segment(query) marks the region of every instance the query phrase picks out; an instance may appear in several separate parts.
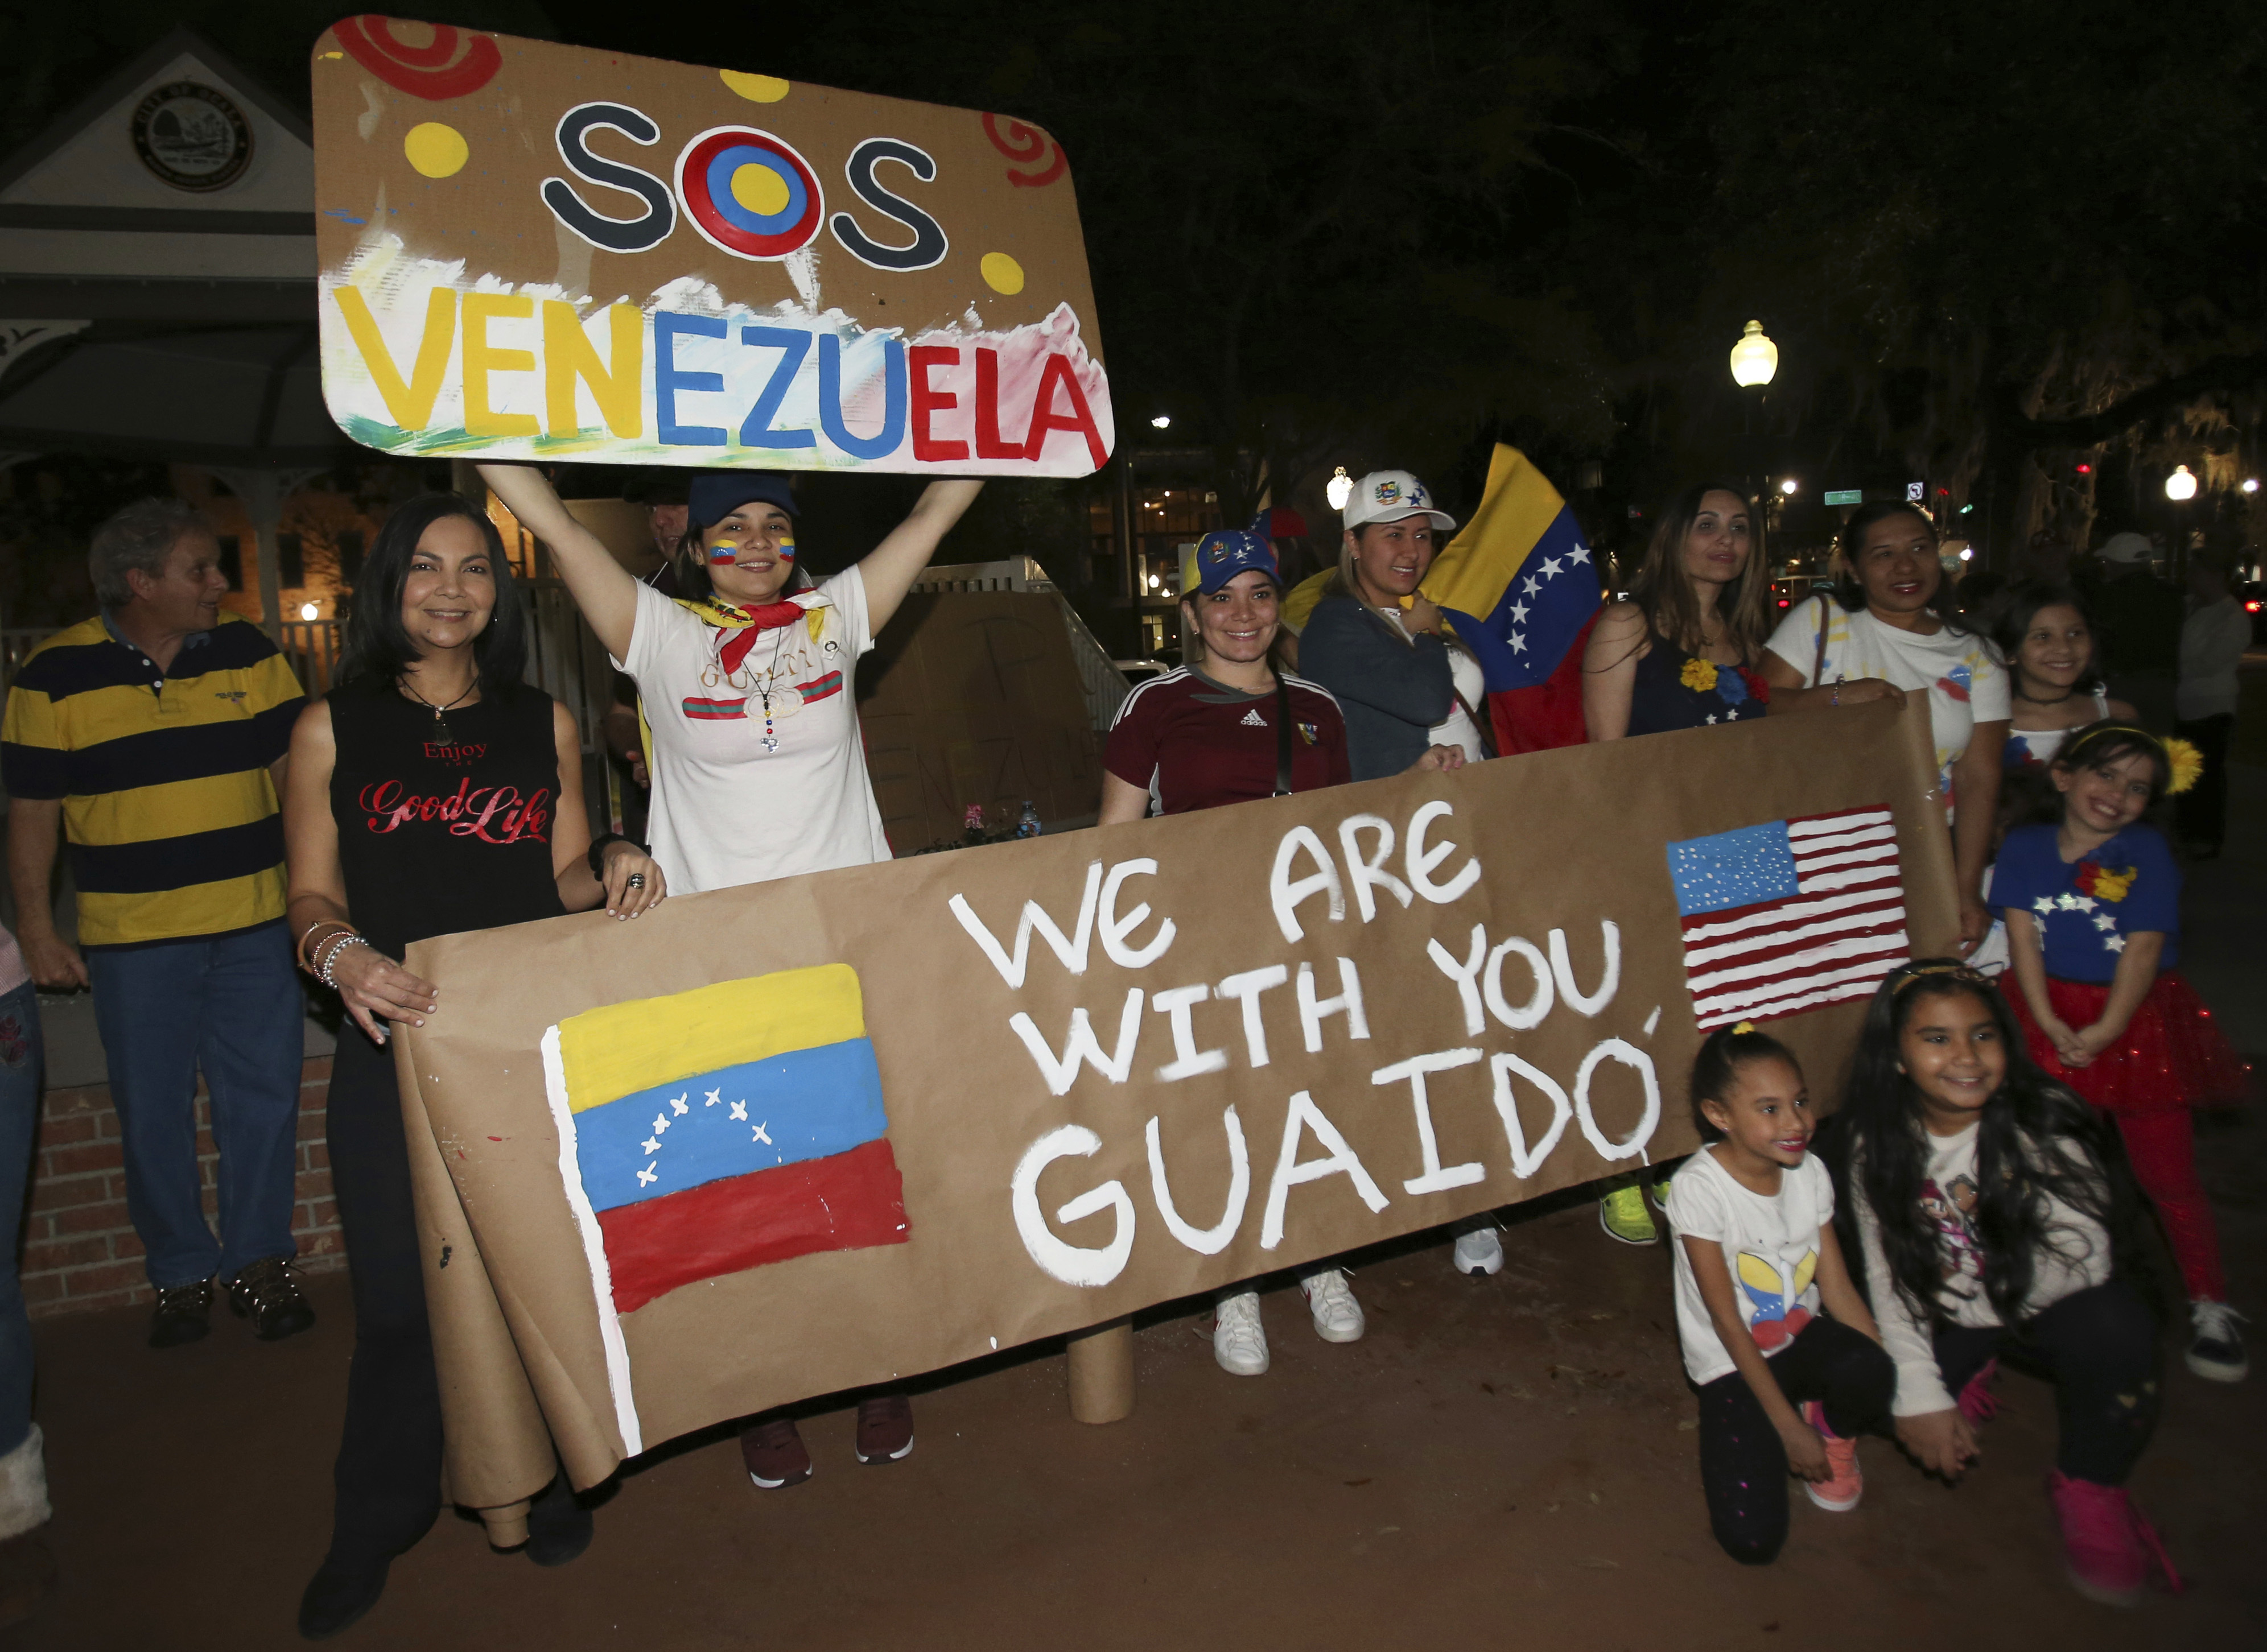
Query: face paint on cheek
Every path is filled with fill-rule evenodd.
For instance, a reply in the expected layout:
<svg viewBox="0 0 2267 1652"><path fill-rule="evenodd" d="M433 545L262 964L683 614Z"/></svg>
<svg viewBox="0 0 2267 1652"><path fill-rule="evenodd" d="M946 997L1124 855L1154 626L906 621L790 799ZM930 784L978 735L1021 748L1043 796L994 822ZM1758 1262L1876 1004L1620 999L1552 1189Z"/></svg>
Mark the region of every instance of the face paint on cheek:
<svg viewBox="0 0 2267 1652"><path fill-rule="evenodd" d="M792 537L782 537L778 541L776 550L777 556L782 562L793 562L796 557L796 545Z"/></svg>
<svg viewBox="0 0 2267 1652"><path fill-rule="evenodd" d="M712 566L729 566L736 563L739 549L737 543L730 540L720 540L709 546L708 552L708 559Z"/></svg>

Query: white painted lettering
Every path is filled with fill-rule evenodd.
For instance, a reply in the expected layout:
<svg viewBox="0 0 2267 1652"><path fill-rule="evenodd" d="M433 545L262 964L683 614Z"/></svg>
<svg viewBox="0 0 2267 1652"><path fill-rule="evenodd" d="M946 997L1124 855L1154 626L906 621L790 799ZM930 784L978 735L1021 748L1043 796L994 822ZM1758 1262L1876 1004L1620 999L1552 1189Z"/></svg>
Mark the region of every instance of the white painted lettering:
<svg viewBox="0 0 2267 1652"><path fill-rule="evenodd" d="M1610 1002L1618 988L1621 961L1618 925L1610 920L1601 920L1603 962L1600 983L1593 993L1583 995L1575 983L1564 931L1553 928L1549 938L1552 975L1565 1002L1585 1017L1596 1017Z"/></svg>
<svg viewBox="0 0 2267 1652"><path fill-rule="evenodd" d="M1170 1192L1161 1147L1159 1119L1153 1115L1145 1129L1154 1202L1168 1230L1178 1241L1200 1254L1214 1255L1225 1248L1239 1226L1248 1204L1251 1184L1251 1171L1246 1142L1236 1108L1232 1104L1224 1108L1223 1121L1228 1140L1230 1163L1230 1184L1222 1220L1211 1229L1197 1229L1180 1217Z"/></svg>
<svg viewBox="0 0 2267 1652"><path fill-rule="evenodd" d="M1523 938L1511 937L1494 948L1488 959L1484 981L1485 998L1490 1011L1503 1025L1514 1030L1530 1030L1541 1023L1554 1005L1553 973L1543 952ZM1530 967L1535 983L1534 993L1525 1005L1515 1007L1504 997L1501 977L1502 965L1507 956L1515 953Z"/></svg>
<svg viewBox="0 0 2267 1652"><path fill-rule="evenodd" d="M1343 1173L1373 1215L1383 1210L1389 1202L1336 1126L1314 1104L1309 1093L1302 1090L1291 1096L1280 1146L1263 1219L1261 1248L1275 1250L1283 1239L1285 1210L1289 1188ZM1295 1162L1302 1129L1311 1130L1328 1156L1302 1163Z"/></svg>
<svg viewBox="0 0 2267 1652"><path fill-rule="evenodd" d="M1346 908L1345 894L1334 863L1314 831L1304 824L1294 827L1279 844L1270 880L1270 895L1276 919L1287 941L1298 942L1305 934L1296 915L1297 905L1318 894L1327 894L1330 922L1343 922ZM1312 874L1294 882L1289 876L1294 857L1303 851L1318 868Z"/></svg>
<svg viewBox="0 0 2267 1652"><path fill-rule="evenodd" d="M1067 937L1036 901L1026 901L1018 922L1012 958L975 914L963 895L955 894L948 903L958 921L1012 989L1020 990L1024 983L1031 937L1035 928L1074 976L1085 972L1103 874L1103 865L1098 859L1089 866L1075 938Z"/></svg>
<svg viewBox="0 0 2267 1652"><path fill-rule="evenodd" d="M1434 819L1453 815L1453 805L1437 799L1420 807L1412 816L1409 825L1406 852L1406 870L1417 893L1434 903L1446 903L1460 897L1478 881L1482 872L1476 856L1470 858L1463 869L1445 883L1436 883L1432 877L1433 870L1458 848L1452 841L1428 848L1426 844L1427 829Z"/></svg>
<svg viewBox="0 0 2267 1652"><path fill-rule="evenodd" d="M1375 1086L1405 1081L1409 1082L1423 1166L1421 1175L1404 1181L1405 1192L1415 1195L1446 1191L1485 1180L1485 1167L1477 1160L1446 1168L1442 1165L1427 1088L1427 1076L1478 1063L1484 1053L1475 1047L1422 1055L1373 1071L1371 1081Z"/></svg>
<svg viewBox="0 0 2267 1652"><path fill-rule="evenodd" d="M1214 990L1221 999L1240 1002L1249 1064L1255 1069L1269 1065L1270 1055L1258 998L1265 990L1284 984L1288 978L1287 967L1278 964L1225 977Z"/></svg>
<svg viewBox="0 0 2267 1652"><path fill-rule="evenodd" d="M1530 1178L1559 1143L1573 1116L1573 1106L1566 1092L1549 1076L1515 1055L1502 1053L1491 1056L1490 1064L1493 1076L1493 1100L1506 1134L1515 1175L1522 1180ZM1511 1081L1515 1071L1532 1085L1552 1103L1552 1121L1531 1150L1528 1145Z"/></svg>
<svg viewBox="0 0 2267 1652"><path fill-rule="evenodd" d="M1301 962L1296 981L1296 993L1305 1047L1309 1053L1319 1053L1323 1047L1321 1022L1329 1016L1342 1013L1346 1016L1349 1040L1367 1040L1369 1036L1358 976L1353 961L1341 956L1337 960L1341 984L1340 996L1324 1000L1317 1000L1312 963Z"/></svg>
<svg viewBox="0 0 2267 1652"><path fill-rule="evenodd" d="M1457 987L1469 1036L1478 1036L1486 1027L1478 976L1487 951L1484 925L1474 925L1471 933L1470 955L1461 962L1436 939L1428 939L1427 949L1432 961Z"/></svg>
<svg viewBox="0 0 2267 1652"><path fill-rule="evenodd" d="M1162 919L1156 934L1147 946L1137 948L1126 945L1129 935L1147 919L1152 909L1144 902L1121 918L1116 909L1124 881L1133 875L1156 875L1159 868L1155 859L1139 859L1112 865L1101 890L1101 918L1099 934L1105 955L1113 962L1126 969L1142 969L1163 956L1175 939L1176 928L1170 917Z"/></svg>
<svg viewBox="0 0 2267 1652"><path fill-rule="evenodd" d="M1599 1156L1611 1162L1638 1156L1658 1126L1661 1109L1660 1086L1653 1063L1642 1050L1619 1038L1602 1042L1585 1056L1575 1078L1574 1107L1584 1136ZM1628 1137L1618 1143L1607 1137L1596 1122L1588 1093L1596 1068L1609 1060L1637 1071L1644 1088L1644 1111L1639 1122Z"/></svg>
<svg viewBox="0 0 2267 1652"><path fill-rule="evenodd" d="M1176 1081L1224 1069L1229 1064L1225 1050L1218 1049L1202 1051L1196 1049L1192 1019L1192 1005L1210 1000L1213 990L1204 983L1155 993L1150 1001L1152 1011L1168 1014L1176 1059L1158 1068L1156 1076L1161 1081Z"/></svg>
<svg viewBox="0 0 2267 1652"><path fill-rule="evenodd" d="M1025 1151L1011 1180L1011 1205L1016 1229L1034 1262L1052 1277L1069 1285L1089 1288L1108 1285L1122 1272L1129 1258L1135 1231L1135 1211L1122 1182L1113 1179L1064 1203L1055 1213L1055 1221L1066 1226L1109 1209L1116 1211L1116 1228L1111 1243L1099 1248L1072 1246L1052 1232L1041 1211L1036 1190L1040 1175L1056 1159L1092 1156L1101 1147L1101 1138L1085 1126L1064 1125L1042 1137Z"/></svg>
<svg viewBox="0 0 2267 1652"><path fill-rule="evenodd" d="M1009 1023L1038 1066L1052 1095L1066 1094L1082 1064L1089 1064L1112 1084L1126 1083L1138 1036L1143 995L1139 988L1128 990L1114 1053L1105 1056L1096 1040L1086 1008L1081 1007L1073 1010L1064 1053L1058 1058L1028 1013L1017 1012Z"/></svg>
<svg viewBox="0 0 2267 1652"><path fill-rule="evenodd" d="M1341 822L1338 834L1357 908L1362 923L1371 922L1377 909L1372 888L1384 888L1405 910L1412 904L1412 892L1400 879L1380 868L1391 853L1396 841L1393 827L1382 817L1373 815L1356 815ZM1374 830L1379 835L1375 852L1367 858L1361 853L1357 835L1365 830Z"/></svg>

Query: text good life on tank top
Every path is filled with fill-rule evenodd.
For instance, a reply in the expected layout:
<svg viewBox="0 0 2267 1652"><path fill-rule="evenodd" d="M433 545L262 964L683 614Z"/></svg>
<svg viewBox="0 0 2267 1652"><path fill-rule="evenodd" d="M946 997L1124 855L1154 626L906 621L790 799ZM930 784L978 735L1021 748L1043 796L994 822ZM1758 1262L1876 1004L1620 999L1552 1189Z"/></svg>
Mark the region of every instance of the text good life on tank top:
<svg viewBox="0 0 2267 1652"><path fill-rule="evenodd" d="M354 921L380 950L397 958L409 943L429 937L526 922L561 914L551 847L558 801L558 762L553 731L553 699L525 685L447 713L447 739L437 739L432 713L388 688L374 691L352 684L328 695L336 752L330 793L349 907Z"/></svg>

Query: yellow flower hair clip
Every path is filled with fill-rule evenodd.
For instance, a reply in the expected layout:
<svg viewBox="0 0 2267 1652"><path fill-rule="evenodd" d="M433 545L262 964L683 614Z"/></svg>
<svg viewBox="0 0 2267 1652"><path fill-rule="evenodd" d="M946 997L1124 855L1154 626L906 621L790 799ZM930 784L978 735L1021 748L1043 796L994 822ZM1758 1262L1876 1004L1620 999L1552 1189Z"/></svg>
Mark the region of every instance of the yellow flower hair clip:
<svg viewBox="0 0 2267 1652"><path fill-rule="evenodd" d="M2192 788L2203 776L2205 759L2199 749L2186 740L2175 737L2166 739L2161 742L2167 756L2169 771L2168 794L2178 795Z"/></svg>
<svg viewBox="0 0 2267 1652"><path fill-rule="evenodd" d="M1692 691L1706 693L1715 690L1720 669L1714 662L1699 656L1688 656L1680 672L1681 685Z"/></svg>
<svg viewBox="0 0 2267 1652"><path fill-rule="evenodd" d="M1757 1030L1752 1021L1742 1020L1734 1025L1731 1030L1735 1034L1754 1034Z"/></svg>

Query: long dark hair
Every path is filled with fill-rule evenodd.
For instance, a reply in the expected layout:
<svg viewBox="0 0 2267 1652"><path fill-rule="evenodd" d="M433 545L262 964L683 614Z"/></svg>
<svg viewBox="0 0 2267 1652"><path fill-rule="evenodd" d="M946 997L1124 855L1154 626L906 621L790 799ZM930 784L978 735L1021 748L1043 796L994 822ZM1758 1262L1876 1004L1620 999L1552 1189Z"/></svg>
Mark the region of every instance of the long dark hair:
<svg viewBox="0 0 2267 1652"><path fill-rule="evenodd" d="M393 691L418 655L401 619L401 604L411 559L424 532L437 522L459 516L474 524L484 538L493 570L496 598L490 622L473 644L481 692L507 697L519 683L526 666L526 607L495 525L479 507L455 493L428 493L406 501L389 515L368 552L347 626L338 680L369 689Z"/></svg>
<svg viewBox="0 0 2267 1652"><path fill-rule="evenodd" d="M1715 1029L1704 1042L1694 1063L1689 1093L1693 1122L1704 1143L1722 1140L1725 1133L1708 1119L1701 1104L1708 1100L1728 1107L1742 1067L1753 1060L1773 1058L1784 1061L1800 1075L1801 1064L1785 1044L1743 1022Z"/></svg>
<svg viewBox="0 0 2267 1652"><path fill-rule="evenodd" d="M1724 639L1738 650L1742 665L1751 665L1759 658L1770 629L1765 605L1771 582L1760 541L1755 531L1756 513L1741 490L1719 481L1704 481L1685 489L1665 505L1630 588L1630 599L1646 618L1648 628L1688 654L1698 654L1703 647L1700 606L1683 560L1684 545L1709 493L1726 493L1739 500L1750 522L1750 552L1740 574L1720 592L1716 610L1724 625Z"/></svg>
<svg viewBox="0 0 2267 1652"><path fill-rule="evenodd" d="M1858 558L1867 530L1879 522L1906 515L1923 524L1933 545L1939 539L1935 525L1919 506L1894 501L1877 501L1859 508L1842 529L1838 543L1838 562L1833 594L1845 611L1855 613L1866 606L1865 590L1857 573ZM1937 589L1930 600L1930 606L1950 628L1964 632L1969 628L1958 622L1947 590L1943 573L1939 564Z"/></svg>
<svg viewBox="0 0 2267 1652"><path fill-rule="evenodd" d="M2087 1257L2065 1248L2076 1236L2049 1226L2048 1198L2101 1224L2110 1238L2112 1271L2150 1288L2139 1243L2143 1202L2114 1129L2087 1103L2032 1062L2006 998L1987 979L1953 959L1926 959L1903 965L1882 983L1869 1006L1840 1116L1849 1173L1876 1219L1892 1287L1922 1323L1948 1319L1940 1298L1947 1283L1942 1235L1924 1213L1921 1202L1928 1150L1918 1090L1901 1068L1901 1038L1918 1005L1963 994L1981 1003L1992 1016L2007 1056L2005 1080L1978 1115L1974 1225L1980 1243L1984 1291L2003 1324L2021 1322L2042 1250L2051 1248L2073 1266ZM1836 1219L1852 1254L1861 1254L1853 1200L1844 1199Z"/></svg>
<svg viewBox="0 0 2267 1652"><path fill-rule="evenodd" d="M2021 690L2020 651L2036 616L2045 609L2060 606L2073 609L2093 634L2094 620L2087 605L2076 588L2061 582L2036 579L2020 581L1998 598L1998 610L1989 635L2004 660L2016 688ZM2073 692L2094 693L2104 687L2098 635L2094 640L2087 671L2073 684Z"/></svg>

